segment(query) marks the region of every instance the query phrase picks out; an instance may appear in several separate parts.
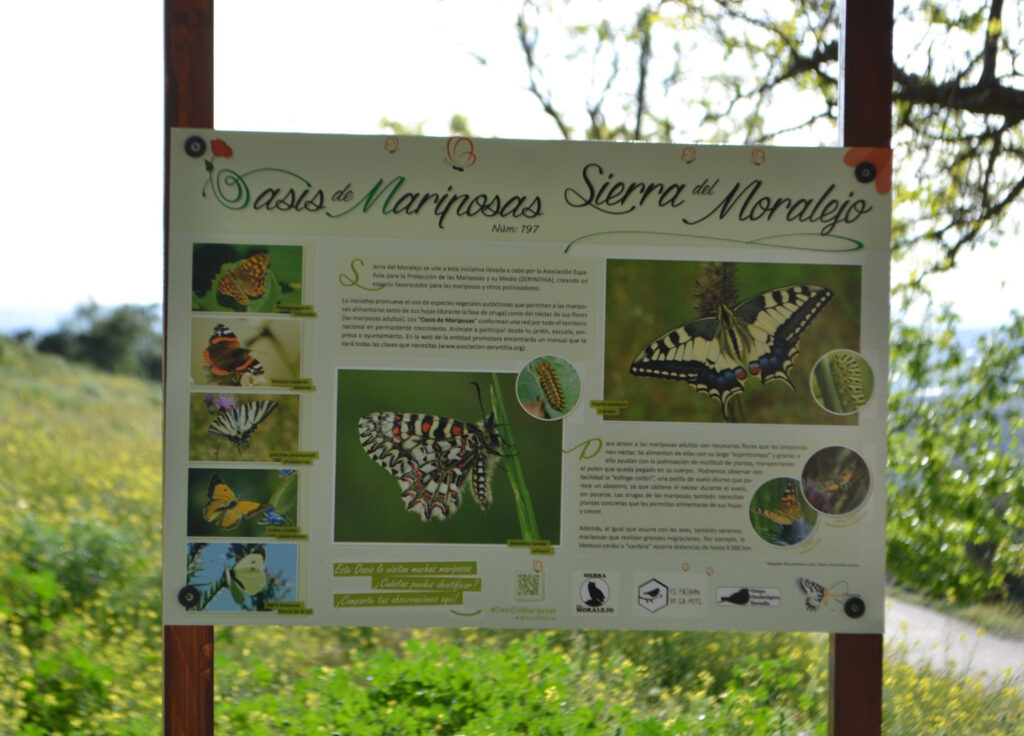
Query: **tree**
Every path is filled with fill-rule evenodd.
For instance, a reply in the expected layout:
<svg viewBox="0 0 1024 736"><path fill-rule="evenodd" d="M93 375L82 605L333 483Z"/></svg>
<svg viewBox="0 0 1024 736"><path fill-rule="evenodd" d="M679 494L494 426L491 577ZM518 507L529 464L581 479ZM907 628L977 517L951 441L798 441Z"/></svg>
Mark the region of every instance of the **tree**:
<svg viewBox="0 0 1024 736"><path fill-rule="evenodd" d="M839 72L839 7L833 0L780 0L776 2L737 2L733 0L652 0L601 7L606 17L595 21L569 0L524 0L517 30L527 67L529 88L564 137L730 143L784 143L798 133L800 143L835 144ZM960 252L982 243L995 244L1008 226L1018 227L1024 189L1024 74L1020 55L1024 39L1020 5L990 0L986 6L965 8L956 0L921 0L899 4L895 12L894 118L893 145L897 164L893 252L898 258L920 245L931 257L918 276L953 267ZM547 72L565 63L576 85L558 85ZM592 80L581 97L578 81Z"/></svg>
<svg viewBox="0 0 1024 736"><path fill-rule="evenodd" d="M59 354L73 361L84 362L109 372L127 374L159 380L162 368L162 340L156 326L158 305L124 305L106 310L93 302L78 306L70 318L61 323L57 331L41 337L37 345L39 351Z"/></svg>

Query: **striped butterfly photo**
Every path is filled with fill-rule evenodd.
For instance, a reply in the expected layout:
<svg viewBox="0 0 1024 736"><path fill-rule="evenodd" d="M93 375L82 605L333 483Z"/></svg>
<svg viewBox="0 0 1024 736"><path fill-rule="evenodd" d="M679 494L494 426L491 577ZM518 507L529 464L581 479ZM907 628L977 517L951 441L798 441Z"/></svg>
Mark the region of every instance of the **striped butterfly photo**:
<svg viewBox="0 0 1024 736"><path fill-rule="evenodd" d="M298 435L300 402L298 396L282 394L270 395L239 393L193 393L190 397L190 419L189 458L193 460L248 461L270 461L274 452L293 452L298 450Z"/></svg>
<svg viewBox="0 0 1024 736"><path fill-rule="evenodd" d="M617 419L637 421L736 422L783 424L857 424L856 416L838 416L821 410L810 389L810 371L819 356L840 347L858 349L860 342L861 273L860 267L810 264L609 260L607 270L605 365L605 399L629 402Z"/></svg>

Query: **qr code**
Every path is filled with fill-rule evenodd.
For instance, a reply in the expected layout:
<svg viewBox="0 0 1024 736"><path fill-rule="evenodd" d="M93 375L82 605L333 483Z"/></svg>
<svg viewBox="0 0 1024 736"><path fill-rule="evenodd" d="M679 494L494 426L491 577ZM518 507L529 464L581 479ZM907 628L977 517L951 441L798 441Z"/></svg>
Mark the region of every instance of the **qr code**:
<svg viewBox="0 0 1024 736"><path fill-rule="evenodd" d="M515 573L514 582L515 587L514 594L515 600L524 601L542 600L544 596L542 574L534 571L519 571Z"/></svg>

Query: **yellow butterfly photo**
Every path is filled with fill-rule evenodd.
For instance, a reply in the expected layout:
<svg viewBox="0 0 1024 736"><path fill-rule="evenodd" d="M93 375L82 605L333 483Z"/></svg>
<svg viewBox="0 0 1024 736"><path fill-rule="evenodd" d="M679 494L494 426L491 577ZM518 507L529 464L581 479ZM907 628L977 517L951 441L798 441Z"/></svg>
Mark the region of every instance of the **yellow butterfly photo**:
<svg viewBox="0 0 1024 736"><path fill-rule="evenodd" d="M255 501L239 499L228 484L217 473L213 473L210 478L207 495L209 499L203 510L203 517L208 523L216 525L223 529L235 529L243 519L252 516L264 509L266 505Z"/></svg>
<svg viewBox="0 0 1024 736"><path fill-rule="evenodd" d="M298 516L297 501L298 473L291 469L194 468L189 470L187 535L194 537L273 537L272 527L296 527Z"/></svg>

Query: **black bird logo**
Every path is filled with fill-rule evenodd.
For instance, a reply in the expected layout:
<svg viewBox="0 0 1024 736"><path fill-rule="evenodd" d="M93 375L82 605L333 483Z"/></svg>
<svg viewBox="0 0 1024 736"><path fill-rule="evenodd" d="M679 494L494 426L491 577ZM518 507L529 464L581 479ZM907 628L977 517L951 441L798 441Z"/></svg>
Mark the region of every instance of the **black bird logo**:
<svg viewBox="0 0 1024 736"><path fill-rule="evenodd" d="M641 597L645 600L649 601L653 601L659 598L661 594L661 590L659 587L655 587L641 592Z"/></svg>
<svg viewBox="0 0 1024 736"><path fill-rule="evenodd" d="M585 600L586 605L595 607L600 606L605 602L605 595L597 584L593 581L588 581L587 586L588 593L590 597L586 602Z"/></svg>
<svg viewBox="0 0 1024 736"><path fill-rule="evenodd" d="M737 605L744 605L748 603L750 599L750 592L748 588L742 588L729 595L721 597L719 602L726 602Z"/></svg>

